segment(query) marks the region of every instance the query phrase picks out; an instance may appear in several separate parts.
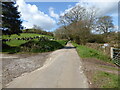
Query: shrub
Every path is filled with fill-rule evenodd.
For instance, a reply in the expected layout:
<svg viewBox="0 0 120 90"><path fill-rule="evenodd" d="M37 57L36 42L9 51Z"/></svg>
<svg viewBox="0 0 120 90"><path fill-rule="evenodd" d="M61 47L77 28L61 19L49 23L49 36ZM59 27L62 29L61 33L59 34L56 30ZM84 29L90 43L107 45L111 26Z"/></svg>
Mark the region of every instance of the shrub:
<svg viewBox="0 0 120 90"><path fill-rule="evenodd" d="M57 49L63 48L66 43L66 41L52 41L46 40L42 41L44 40L41 40L37 41L30 41L26 43L21 45L21 51L24 52L44 52L53 51Z"/></svg>
<svg viewBox="0 0 120 90"><path fill-rule="evenodd" d="M8 52L10 54L16 53L20 51L20 47L14 47L7 45L4 41L2 44L2 52Z"/></svg>
<svg viewBox="0 0 120 90"><path fill-rule="evenodd" d="M108 40L104 40L106 39L101 35L92 35L88 40L89 43L106 43L107 41Z"/></svg>

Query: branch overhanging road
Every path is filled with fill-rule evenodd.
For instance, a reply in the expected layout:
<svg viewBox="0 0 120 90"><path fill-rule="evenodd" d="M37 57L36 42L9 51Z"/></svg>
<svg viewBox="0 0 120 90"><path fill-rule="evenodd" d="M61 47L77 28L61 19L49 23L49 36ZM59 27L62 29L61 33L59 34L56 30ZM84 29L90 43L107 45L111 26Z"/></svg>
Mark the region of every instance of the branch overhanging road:
<svg viewBox="0 0 120 90"><path fill-rule="evenodd" d="M8 84L7 88L88 88L88 84L87 79L82 70L82 63L75 49L71 43L68 43L64 49L57 50L52 53L47 60L42 68L40 68L32 72L19 77L15 79L11 82Z"/></svg>

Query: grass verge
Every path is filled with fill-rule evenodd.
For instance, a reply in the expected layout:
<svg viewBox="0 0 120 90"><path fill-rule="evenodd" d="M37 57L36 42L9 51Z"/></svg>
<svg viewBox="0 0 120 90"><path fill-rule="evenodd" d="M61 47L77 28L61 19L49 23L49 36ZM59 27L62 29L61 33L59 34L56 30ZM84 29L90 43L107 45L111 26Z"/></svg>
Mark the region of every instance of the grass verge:
<svg viewBox="0 0 120 90"><path fill-rule="evenodd" d="M108 66L102 65L100 65L100 67L112 70L115 70L120 71L120 69L115 67Z"/></svg>
<svg viewBox="0 0 120 90"><path fill-rule="evenodd" d="M96 72L93 78L93 81L96 86L100 88L118 88L119 87L120 88L118 85L118 75L105 72L101 71L97 71L99 72Z"/></svg>
<svg viewBox="0 0 120 90"><path fill-rule="evenodd" d="M93 67L97 69L90 69L89 71L89 69L91 66L89 65L90 63L89 64L85 66L85 68L89 68L87 69L88 71L86 73L87 76L92 83L92 85L90 85L91 87L96 88L113 88L117 89L120 88L118 84L119 84L119 78L118 74L116 74L108 73L108 72L103 70L103 71L96 68L96 66L99 65L99 63L96 65L97 64L93 63L91 64L95 66ZM95 58L101 60L105 62L109 62L113 64L113 63L109 58L109 57L105 55L101 52L97 50L90 48L89 48L85 46L79 45L75 43L72 44L76 47L77 51L81 58L87 58L85 59L90 58ZM118 71L118 69L110 66L101 65L100 68L104 68L102 69L106 68L109 72L109 70L113 71L111 70L115 71L114 70ZM83 63L86 64L88 63ZM88 62L90 62L89 60Z"/></svg>
<svg viewBox="0 0 120 90"><path fill-rule="evenodd" d="M79 54L81 58L94 58L105 61L106 62L108 62L113 63L109 57L105 55L101 52L97 50L90 48L89 48L85 46L76 44L77 43L71 43L76 47L78 54Z"/></svg>

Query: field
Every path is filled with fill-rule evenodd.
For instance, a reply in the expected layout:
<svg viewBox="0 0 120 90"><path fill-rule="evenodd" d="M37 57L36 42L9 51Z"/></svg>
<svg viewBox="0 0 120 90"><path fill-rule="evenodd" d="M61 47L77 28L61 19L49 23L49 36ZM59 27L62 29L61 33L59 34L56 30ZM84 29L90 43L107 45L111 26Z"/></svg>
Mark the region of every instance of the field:
<svg viewBox="0 0 120 90"><path fill-rule="evenodd" d="M20 36L14 34L9 37L8 35L4 35L3 34L2 39L11 39L11 41L3 42L2 49L3 47L2 51L3 50L2 52L7 53L16 53L20 52L18 53L23 52L46 52L55 50L61 48L63 48L67 41L61 40L51 40L49 39L54 39L54 37L50 36L37 34L27 33L23 33L21 34L20 35ZM37 38L30 40L20 40L14 38L32 38L36 36L38 36L41 38ZM39 39L42 38L42 40Z"/></svg>
<svg viewBox="0 0 120 90"><path fill-rule="evenodd" d="M50 39L54 38L52 36L42 35L38 34L26 33L22 33L19 35L14 34L9 37L8 35L2 35L2 39L12 39L10 42L6 42L7 45L14 46L20 46L20 45L25 43L29 41L21 40L17 40L14 38L22 38L27 37L25 38L29 37L27 38L31 37L40 36L40 37L44 36L49 38ZM33 39L36 40L38 39Z"/></svg>
<svg viewBox="0 0 120 90"><path fill-rule="evenodd" d="M43 35L30 33L21 33L20 35L12 34L9 38L9 35L2 35L2 39L12 39L17 38L28 37L41 36L45 36L50 38L54 38L51 36Z"/></svg>

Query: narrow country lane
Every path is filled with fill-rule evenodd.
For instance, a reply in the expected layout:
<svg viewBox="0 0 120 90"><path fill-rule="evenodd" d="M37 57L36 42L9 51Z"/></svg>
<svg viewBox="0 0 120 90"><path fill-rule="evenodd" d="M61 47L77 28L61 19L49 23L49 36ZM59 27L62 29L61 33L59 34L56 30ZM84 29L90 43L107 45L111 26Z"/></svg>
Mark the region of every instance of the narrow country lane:
<svg viewBox="0 0 120 90"><path fill-rule="evenodd" d="M87 79L82 70L82 63L76 51L76 50L71 43L68 43L64 49L57 50L52 53L47 60L44 65L44 66L30 73L28 73L15 79L11 82L8 84L7 88L88 88L88 86Z"/></svg>

